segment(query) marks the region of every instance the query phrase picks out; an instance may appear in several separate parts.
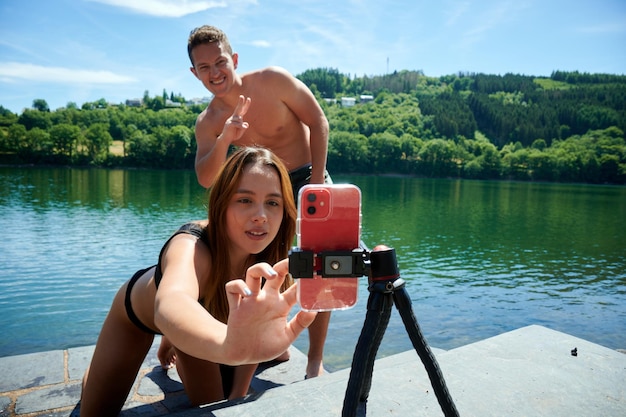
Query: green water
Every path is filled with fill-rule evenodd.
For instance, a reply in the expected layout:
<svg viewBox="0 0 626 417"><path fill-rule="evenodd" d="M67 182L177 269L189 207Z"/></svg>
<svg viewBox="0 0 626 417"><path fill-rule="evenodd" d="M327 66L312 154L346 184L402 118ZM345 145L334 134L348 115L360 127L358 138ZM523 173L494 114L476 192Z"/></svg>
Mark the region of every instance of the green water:
<svg viewBox="0 0 626 417"><path fill-rule="evenodd" d="M614 348L626 348L626 187L421 179L333 175L335 182L350 182L360 186L363 196L363 240L370 248L381 242L396 249L400 270L423 333L431 346L449 349L530 324L538 324ZM162 171L0 167L0 290L0 356L94 344L114 293L137 269L155 263L160 247L170 233L185 221L205 217L205 194L191 171ZM368 294L365 278L360 289L360 300L352 310L333 313L326 349L326 365L333 370L348 366L363 322ZM395 310L381 345L381 356L413 348ZM307 337L300 337L295 346L306 351Z"/></svg>

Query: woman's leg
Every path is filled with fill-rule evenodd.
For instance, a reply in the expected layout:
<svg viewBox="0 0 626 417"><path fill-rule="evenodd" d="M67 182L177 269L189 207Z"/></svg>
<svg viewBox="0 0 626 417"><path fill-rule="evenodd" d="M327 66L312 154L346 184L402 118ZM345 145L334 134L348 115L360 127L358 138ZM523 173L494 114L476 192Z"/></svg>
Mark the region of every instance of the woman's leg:
<svg viewBox="0 0 626 417"><path fill-rule="evenodd" d="M218 364L208 361L196 358L176 349L176 367L187 395L192 404L196 406L211 403L225 399L224 389L221 376L220 367Z"/></svg>
<svg viewBox="0 0 626 417"><path fill-rule="evenodd" d="M228 396L228 399L231 400L244 397L248 394L250 387L251 382L258 366L258 364L249 364L235 367L232 387Z"/></svg>
<svg viewBox="0 0 626 417"><path fill-rule="evenodd" d="M84 376L80 408L80 417L101 416L117 416L121 410L137 375L143 361L152 344L154 336L139 329L128 319L124 305L124 297L127 284L120 289L115 297L110 311L106 318L99 336L91 363Z"/></svg>
<svg viewBox="0 0 626 417"><path fill-rule="evenodd" d="M177 370L182 381L186 392L193 405L201 405L220 401L226 398L230 400L243 397L248 393L251 381L258 365L254 364L233 367L221 366L215 363L195 358L177 350ZM221 372L226 372L225 376Z"/></svg>
<svg viewBox="0 0 626 417"><path fill-rule="evenodd" d="M323 357L324 347L327 335L331 314L331 312L319 312L315 319L308 329L309 335L309 341L308 360L305 378L313 378L322 375L324 371L323 364Z"/></svg>

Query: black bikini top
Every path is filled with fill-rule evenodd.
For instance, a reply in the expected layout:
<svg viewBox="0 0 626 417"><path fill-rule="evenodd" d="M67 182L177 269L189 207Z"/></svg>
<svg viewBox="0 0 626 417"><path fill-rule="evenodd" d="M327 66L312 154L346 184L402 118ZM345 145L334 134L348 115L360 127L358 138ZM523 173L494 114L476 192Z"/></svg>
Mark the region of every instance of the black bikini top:
<svg viewBox="0 0 626 417"><path fill-rule="evenodd" d="M166 242L162 248L159 255L158 262L156 266L154 277L157 289L159 285L162 278L162 274L161 261L163 254L170 241L177 235L183 233L189 234L194 236L198 238L204 242L208 247L208 240L207 236L203 227L195 223L187 223L179 228Z"/></svg>

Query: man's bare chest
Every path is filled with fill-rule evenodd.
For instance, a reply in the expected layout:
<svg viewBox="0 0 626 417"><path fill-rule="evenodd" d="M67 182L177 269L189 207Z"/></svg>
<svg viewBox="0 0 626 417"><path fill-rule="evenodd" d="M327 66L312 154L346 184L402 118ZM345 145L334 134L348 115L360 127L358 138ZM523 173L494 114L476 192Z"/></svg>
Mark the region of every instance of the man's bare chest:
<svg viewBox="0 0 626 417"><path fill-rule="evenodd" d="M251 106L243 119L248 123L248 128L241 139L258 141L261 145L264 140L270 140L274 142L283 138L295 135L300 124L294 114L283 104L279 106L267 104L266 107L257 102L257 106Z"/></svg>

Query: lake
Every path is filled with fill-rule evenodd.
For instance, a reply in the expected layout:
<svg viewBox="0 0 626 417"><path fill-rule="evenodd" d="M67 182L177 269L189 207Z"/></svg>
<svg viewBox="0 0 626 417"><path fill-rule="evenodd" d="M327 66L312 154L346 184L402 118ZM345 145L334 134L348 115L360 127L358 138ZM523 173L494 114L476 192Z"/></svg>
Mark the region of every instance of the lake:
<svg viewBox="0 0 626 417"><path fill-rule="evenodd" d="M334 182L353 183L361 188L363 197L363 240L370 248L382 243L394 247L417 320L430 346L450 349L535 323L612 348L626 348L626 187L559 184L333 175ZM206 217L206 193L197 183L193 171L167 171L0 167L0 230L4 230L0 250L0 357L4 356L94 344L114 293L137 269L154 264L163 243L182 222ZM333 313L326 348L325 362L330 371L348 367L363 323L368 295L366 278L361 280L358 304L353 309ZM399 316L394 310L380 349L381 356L413 349ZM306 333L297 340L295 346L306 352L308 345Z"/></svg>

